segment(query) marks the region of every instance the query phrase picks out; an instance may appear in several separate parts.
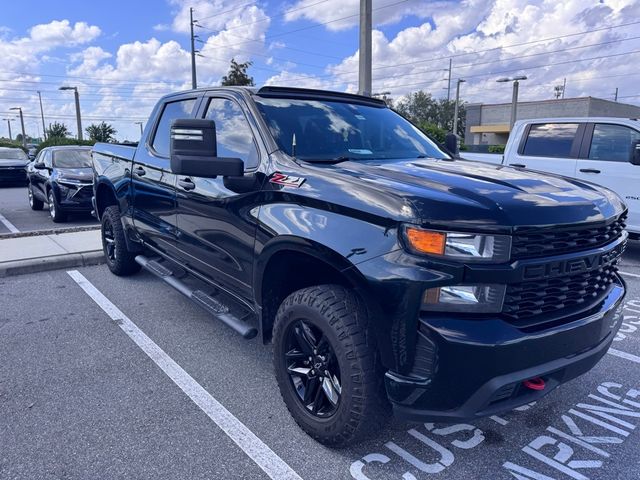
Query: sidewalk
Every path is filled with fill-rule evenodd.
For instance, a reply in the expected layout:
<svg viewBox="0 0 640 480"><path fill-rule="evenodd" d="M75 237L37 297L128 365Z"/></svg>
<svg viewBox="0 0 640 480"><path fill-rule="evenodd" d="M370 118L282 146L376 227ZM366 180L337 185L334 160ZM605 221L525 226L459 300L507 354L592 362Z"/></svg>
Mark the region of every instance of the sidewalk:
<svg viewBox="0 0 640 480"><path fill-rule="evenodd" d="M104 262L100 233L100 230L92 230L57 234L35 235L0 239L0 278L15 275L58 269L98 264Z"/></svg>

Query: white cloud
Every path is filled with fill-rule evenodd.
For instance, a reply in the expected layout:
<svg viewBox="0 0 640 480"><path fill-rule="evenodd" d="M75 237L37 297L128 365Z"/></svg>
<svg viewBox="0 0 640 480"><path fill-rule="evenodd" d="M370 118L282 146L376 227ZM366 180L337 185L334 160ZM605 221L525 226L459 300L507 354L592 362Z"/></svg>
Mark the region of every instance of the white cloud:
<svg viewBox="0 0 640 480"><path fill-rule="evenodd" d="M68 20L53 21L48 24L42 24L32 27L30 31L30 37L33 42L40 43L49 47L66 46L72 46L90 42L99 36L101 32L99 27L95 26L91 26L84 22L77 22L72 28Z"/></svg>

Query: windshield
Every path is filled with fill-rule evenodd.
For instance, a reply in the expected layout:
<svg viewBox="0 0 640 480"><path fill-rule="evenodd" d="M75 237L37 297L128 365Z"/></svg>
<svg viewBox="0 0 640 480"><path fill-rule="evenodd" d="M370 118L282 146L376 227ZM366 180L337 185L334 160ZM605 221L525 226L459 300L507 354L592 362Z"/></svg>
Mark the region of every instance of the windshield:
<svg viewBox="0 0 640 480"><path fill-rule="evenodd" d="M280 149L293 156L302 160L328 161L346 159L362 160L375 159L390 159L428 157L443 159L450 157L442 151L416 127L388 108L326 100L312 100L254 97L259 110L267 124Z"/></svg>
<svg viewBox="0 0 640 480"><path fill-rule="evenodd" d="M14 148L10 148L8 149L4 149L0 150L0 159L21 160L28 160L26 153L20 149Z"/></svg>
<svg viewBox="0 0 640 480"><path fill-rule="evenodd" d="M57 168L80 168L91 167L91 159L90 150L61 150L53 153L53 166Z"/></svg>

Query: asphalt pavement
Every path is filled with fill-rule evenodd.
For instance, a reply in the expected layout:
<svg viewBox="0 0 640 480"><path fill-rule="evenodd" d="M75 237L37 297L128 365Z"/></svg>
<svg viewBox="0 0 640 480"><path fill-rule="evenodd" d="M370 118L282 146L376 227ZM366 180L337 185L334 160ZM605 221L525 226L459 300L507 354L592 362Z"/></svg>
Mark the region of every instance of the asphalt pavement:
<svg viewBox="0 0 640 480"><path fill-rule="evenodd" d="M58 230L73 227L97 225L97 220L88 214L79 214L69 215L66 222L57 224L52 222L46 203L42 211L32 211L29 205L27 195L27 188L23 186L10 187L4 186L0 186L0 235L19 232L27 232L53 229Z"/></svg>
<svg viewBox="0 0 640 480"><path fill-rule="evenodd" d="M261 478L278 478L379 480L383 479L470 478L511 479L639 479L640 440L640 245L634 242L625 255L621 268L629 288L623 325L609 353L591 372L562 386L536 404L469 424L448 425L408 424L390 419L382 423L376 435L355 447L335 451L319 445L300 430L289 415L279 395L271 362L271 348L255 340L245 341L152 275L142 272L130 278L113 277L105 266L79 268L70 274L64 270L0 279L0 479L89 479L134 478L138 479Z"/></svg>

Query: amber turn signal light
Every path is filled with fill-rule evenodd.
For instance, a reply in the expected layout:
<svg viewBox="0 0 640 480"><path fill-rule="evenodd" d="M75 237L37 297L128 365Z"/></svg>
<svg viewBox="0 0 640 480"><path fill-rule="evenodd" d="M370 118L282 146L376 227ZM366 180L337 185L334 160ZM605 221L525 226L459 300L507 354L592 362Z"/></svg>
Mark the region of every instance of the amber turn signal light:
<svg viewBox="0 0 640 480"><path fill-rule="evenodd" d="M429 231L411 227L406 227L405 234L406 238L410 246L416 251L422 253L442 255L445 250L446 234L441 232Z"/></svg>

